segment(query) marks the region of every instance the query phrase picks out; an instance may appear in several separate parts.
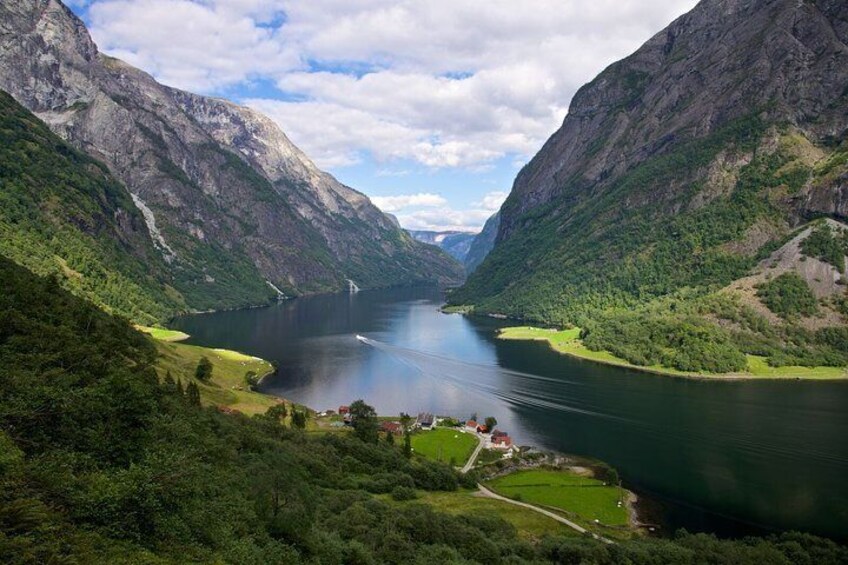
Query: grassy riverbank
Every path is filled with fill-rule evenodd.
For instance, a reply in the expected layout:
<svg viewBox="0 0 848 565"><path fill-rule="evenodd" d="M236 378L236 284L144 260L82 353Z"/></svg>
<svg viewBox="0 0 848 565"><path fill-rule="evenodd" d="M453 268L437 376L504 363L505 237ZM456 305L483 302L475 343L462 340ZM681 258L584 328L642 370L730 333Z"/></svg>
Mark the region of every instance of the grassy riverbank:
<svg viewBox="0 0 848 565"><path fill-rule="evenodd" d="M250 415L264 413L270 407L280 402L277 398L250 390L246 380L247 374L252 373L260 379L274 371L273 365L265 360L228 350L208 348L173 342L174 334L181 333L168 330L160 330L151 334L154 338L158 353L156 368L161 379L170 371L173 379L182 381L184 387L190 382L196 383L200 391L202 404L206 405L223 406ZM211 379L206 383L195 378L195 371L202 356L211 362L213 367Z"/></svg>
<svg viewBox="0 0 848 565"><path fill-rule="evenodd" d="M173 342L184 341L190 337L189 335L183 332L157 327L152 327L136 325L135 328L140 331L149 335L158 341Z"/></svg>
<svg viewBox="0 0 848 565"><path fill-rule="evenodd" d="M522 326L506 328L499 331L498 339L546 341L557 352L580 359L652 373L679 377L721 379L728 380L751 379L830 380L845 379L848 375L844 367L802 367L796 366L774 367L769 366L763 357L747 355L747 370L743 372L722 374L685 372L658 365L646 366L635 365L604 351L594 351L587 348L579 338L581 329L577 328L558 330Z"/></svg>

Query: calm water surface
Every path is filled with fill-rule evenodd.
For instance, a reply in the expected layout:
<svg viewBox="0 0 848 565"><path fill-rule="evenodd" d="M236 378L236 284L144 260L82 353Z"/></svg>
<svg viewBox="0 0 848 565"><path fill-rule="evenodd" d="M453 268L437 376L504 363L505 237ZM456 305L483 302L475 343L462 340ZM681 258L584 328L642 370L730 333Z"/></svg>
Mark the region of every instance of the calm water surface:
<svg viewBox="0 0 848 565"><path fill-rule="evenodd" d="M330 409L362 397L382 414L427 411L460 417L493 415L521 443L599 458L617 467L628 486L659 503L656 516L667 526L737 535L769 528L799 529L848 540L848 382L704 382L649 375L570 359L552 352L543 343L498 341L494 332L506 323L439 313L442 295L437 288L421 287L297 299L267 308L189 316L176 320L175 327L192 334L192 343L238 350L270 360L278 367L278 373L264 380L262 389L317 409ZM372 340L368 346L354 339L358 333Z"/></svg>

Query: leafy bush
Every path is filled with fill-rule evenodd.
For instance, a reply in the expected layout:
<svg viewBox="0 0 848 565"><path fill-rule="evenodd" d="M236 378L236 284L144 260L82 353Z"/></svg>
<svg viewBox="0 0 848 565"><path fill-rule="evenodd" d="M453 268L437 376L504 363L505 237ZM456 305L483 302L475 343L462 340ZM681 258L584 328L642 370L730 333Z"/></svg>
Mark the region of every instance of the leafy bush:
<svg viewBox="0 0 848 565"><path fill-rule="evenodd" d="M417 498L417 494L414 488L403 486L397 486L392 490L391 495L394 500L399 501L404 501L413 500Z"/></svg>

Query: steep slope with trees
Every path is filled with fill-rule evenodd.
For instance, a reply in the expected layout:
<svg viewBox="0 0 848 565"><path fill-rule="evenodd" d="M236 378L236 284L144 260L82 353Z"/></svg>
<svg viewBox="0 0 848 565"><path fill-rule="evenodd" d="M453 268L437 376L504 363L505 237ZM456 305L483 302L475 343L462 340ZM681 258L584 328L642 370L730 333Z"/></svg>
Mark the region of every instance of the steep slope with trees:
<svg viewBox="0 0 848 565"><path fill-rule="evenodd" d="M19 105L7 94L0 91L0 254L10 258L38 273L58 276L65 287L109 310L140 322L152 322L187 306L182 297L171 285L168 266L153 245L143 218L123 185L112 176L106 167L61 140L38 119ZM265 297L267 290L261 284L254 299L259 300Z"/></svg>
<svg viewBox="0 0 848 565"><path fill-rule="evenodd" d="M627 58L612 65L575 95L563 125L517 177L512 193L504 205L495 248L462 289L450 297L457 304L474 304L478 310L557 324L593 325L603 313L629 310L689 289L697 294L720 288L742 277L804 223L823 214L844 218L848 172L848 5L839 1L705 0Z"/></svg>

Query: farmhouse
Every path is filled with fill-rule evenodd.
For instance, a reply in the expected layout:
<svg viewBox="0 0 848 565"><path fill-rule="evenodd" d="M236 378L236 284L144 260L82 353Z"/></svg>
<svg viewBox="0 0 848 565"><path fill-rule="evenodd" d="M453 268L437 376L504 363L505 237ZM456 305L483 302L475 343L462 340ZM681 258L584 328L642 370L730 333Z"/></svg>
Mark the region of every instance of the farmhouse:
<svg viewBox="0 0 848 565"><path fill-rule="evenodd" d="M338 412L341 415L349 414L350 410L349 406L343 405L339 407Z"/></svg>
<svg viewBox="0 0 848 565"><path fill-rule="evenodd" d="M478 426L476 420L471 419L473 420L468 420L465 424L467 428L474 430L476 430Z"/></svg>
<svg viewBox="0 0 848 565"><path fill-rule="evenodd" d="M419 413L416 422L416 424L422 428L428 429L432 427L434 422L434 417L432 413L423 413Z"/></svg>
<svg viewBox="0 0 848 565"><path fill-rule="evenodd" d="M511 438L507 435L501 436L492 438L492 448L499 449L510 449L512 446L512 442Z"/></svg>
<svg viewBox="0 0 848 565"><path fill-rule="evenodd" d="M403 427L401 423L397 421L383 421L380 427L381 431L398 435L403 433Z"/></svg>

